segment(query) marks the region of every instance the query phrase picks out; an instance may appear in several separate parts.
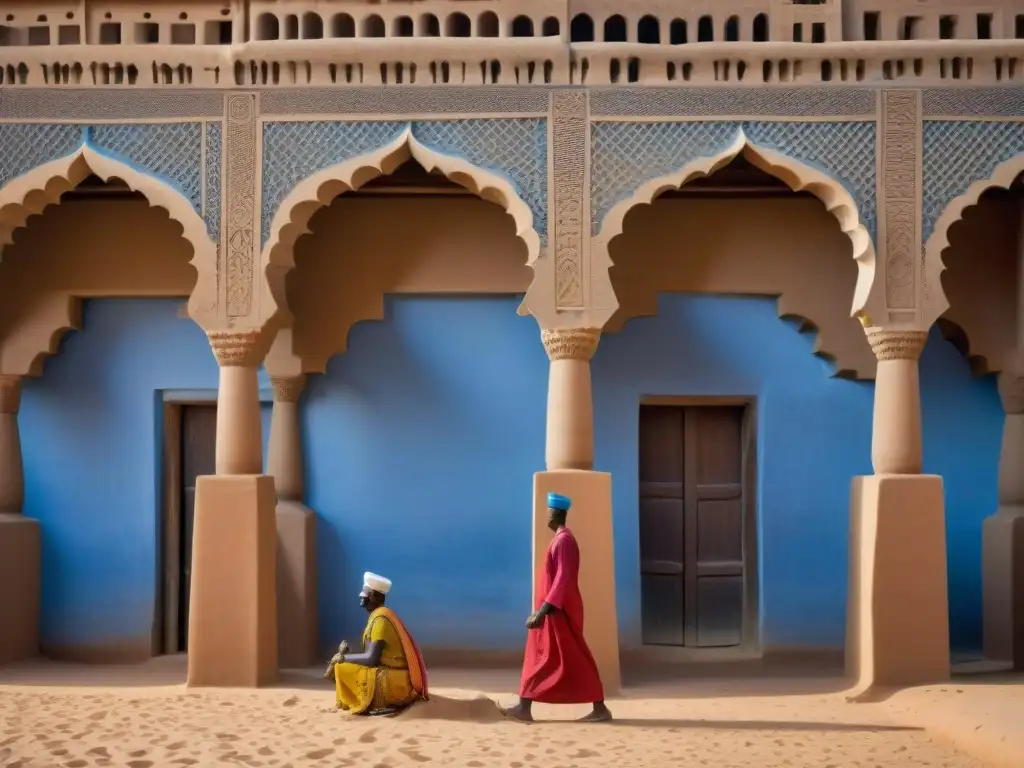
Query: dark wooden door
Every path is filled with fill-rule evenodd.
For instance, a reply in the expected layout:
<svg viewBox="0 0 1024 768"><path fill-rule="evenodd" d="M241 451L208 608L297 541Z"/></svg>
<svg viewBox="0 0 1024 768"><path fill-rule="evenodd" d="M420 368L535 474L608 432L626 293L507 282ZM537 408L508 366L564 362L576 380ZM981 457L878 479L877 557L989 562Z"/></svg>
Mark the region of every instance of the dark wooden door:
<svg viewBox="0 0 1024 768"><path fill-rule="evenodd" d="M745 581L744 544L744 406L667 406L641 406L639 438L639 496L642 620L644 644L709 647L739 645L743 635Z"/></svg>
<svg viewBox="0 0 1024 768"><path fill-rule="evenodd" d="M180 580L178 630L178 642L180 650L187 650L188 625L191 575L192 536L194 519L196 478L201 475L215 475L216 404L203 405L189 405L181 407L181 480L182 484L180 524Z"/></svg>

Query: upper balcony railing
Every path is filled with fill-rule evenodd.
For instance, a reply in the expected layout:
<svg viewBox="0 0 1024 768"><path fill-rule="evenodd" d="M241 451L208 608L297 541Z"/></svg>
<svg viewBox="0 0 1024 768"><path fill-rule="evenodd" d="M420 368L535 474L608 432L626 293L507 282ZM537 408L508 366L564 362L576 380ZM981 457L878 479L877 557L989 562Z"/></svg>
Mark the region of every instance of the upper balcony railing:
<svg viewBox="0 0 1024 768"><path fill-rule="evenodd" d="M567 85L730 86L858 84L956 85L998 85L1024 82L1024 40L989 40L807 43L702 43L683 45L657 45L630 43L568 43L558 38L452 38L291 40L213 45L74 45L0 48L0 87L200 87L205 88L309 86L453 85L462 86Z"/></svg>

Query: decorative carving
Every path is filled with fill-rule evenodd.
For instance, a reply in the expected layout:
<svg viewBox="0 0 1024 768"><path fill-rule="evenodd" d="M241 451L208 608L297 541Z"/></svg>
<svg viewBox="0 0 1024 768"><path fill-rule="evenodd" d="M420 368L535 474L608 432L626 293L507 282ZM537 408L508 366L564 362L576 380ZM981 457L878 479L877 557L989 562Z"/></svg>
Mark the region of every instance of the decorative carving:
<svg viewBox="0 0 1024 768"><path fill-rule="evenodd" d="M227 313L229 317L245 317L251 313L255 254L256 208L257 105L255 93L229 94L224 101L226 109L226 138L225 168L227 200L224 225L224 238L226 250L227 290Z"/></svg>
<svg viewBox="0 0 1024 768"><path fill-rule="evenodd" d="M553 186L549 193L555 220L550 223L554 234L549 240L554 247L556 309L581 309L585 303L583 287L586 206L584 197L587 193L587 169L588 94L582 90L557 90L552 92L550 138L551 148L549 164Z"/></svg>
<svg viewBox="0 0 1024 768"><path fill-rule="evenodd" d="M306 381L306 376L302 374L294 376L276 376L272 375L270 378L273 389L275 402L290 403L296 403L300 397L304 389Z"/></svg>
<svg viewBox="0 0 1024 768"><path fill-rule="evenodd" d="M537 87L474 87L452 86L437 87L409 86L387 86L352 88L287 88L268 89L261 94L261 114L292 117L302 115L361 116L376 118L383 116L422 116L443 115L462 116L479 114L484 115L547 116L550 89Z"/></svg>
<svg viewBox="0 0 1024 768"><path fill-rule="evenodd" d="M206 332L215 357L220 367L242 367L255 368L259 366L265 355L264 342L261 329L228 329L210 331Z"/></svg>
<svg viewBox="0 0 1024 768"><path fill-rule="evenodd" d="M2 123L0 127L0 186L46 163L71 154L83 144L83 127L79 125L30 123Z"/></svg>
<svg viewBox="0 0 1024 768"><path fill-rule="evenodd" d="M223 112L224 91L194 89L177 89L169 90L147 89L131 90L120 88L89 89L81 88L4 88L0 104L0 120L105 121L143 122L164 118L186 118L221 117Z"/></svg>
<svg viewBox="0 0 1024 768"><path fill-rule="evenodd" d="M546 353L551 361L567 359L589 361L595 352L599 343L601 332L599 328L568 328L566 329L542 329L542 340Z"/></svg>
<svg viewBox="0 0 1024 768"><path fill-rule="evenodd" d="M957 87L953 88L922 88L922 111L925 118L1010 117L1024 117L1024 93L1020 88L1006 87L968 88Z"/></svg>
<svg viewBox="0 0 1024 768"><path fill-rule="evenodd" d="M998 375L997 385L1000 397L1005 413L1009 415L1017 415L1024 414L1024 375L1018 370L1005 370Z"/></svg>
<svg viewBox="0 0 1024 768"><path fill-rule="evenodd" d="M868 341L878 361L909 360L918 360L927 341L928 331L904 330L897 330L874 327L865 329Z"/></svg>
<svg viewBox="0 0 1024 768"><path fill-rule="evenodd" d="M211 238L218 246L219 251L221 228L221 199L222 135L222 126L221 122L210 121L205 124L205 148L204 152L205 194L203 215Z"/></svg>
<svg viewBox="0 0 1024 768"><path fill-rule="evenodd" d="M875 94L871 89L831 87L809 88L771 87L743 88L603 88L592 90L590 98L590 113L593 120L605 117L721 117L733 119L749 117L829 117L838 119L850 117L873 117L878 109Z"/></svg>
<svg viewBox="0 0 1024 768"><path fill-rule="evenodd" d="M875 148L876 126L874 121L842 122L807 121L753 122L702 121L698 122L594 122L591 127L591 201L592 233L598 235L611 208L635 193L645 182L675 173L700 158L716 155L735 143L741 130L751 144L774 150L805 165L821 170L846 189L856 202L861 220L869 233L875 234L876 166Z"/></svg>
<svg viewBox="0 0 1024 768"><path fill-rule="evenodd" d="M882 105L879 119L881 135L881 174L878 180L879 196L883 204L879 207L880 239L885 249L883 256L886 266L886 302L889 309L914 309L916 302L916 279L917 255L922 252L919 240L919 210L921 167L922 158L919 148L920 124L920 92L915 90L890 90L882 90Z"/></svg>
<svg viewBox="0 0 1024 768"><path fill-rule="evenodd" d="M14 375L0 375L0 413L11 414L17 414L20 408L21 388L21 377Z"/></svg>

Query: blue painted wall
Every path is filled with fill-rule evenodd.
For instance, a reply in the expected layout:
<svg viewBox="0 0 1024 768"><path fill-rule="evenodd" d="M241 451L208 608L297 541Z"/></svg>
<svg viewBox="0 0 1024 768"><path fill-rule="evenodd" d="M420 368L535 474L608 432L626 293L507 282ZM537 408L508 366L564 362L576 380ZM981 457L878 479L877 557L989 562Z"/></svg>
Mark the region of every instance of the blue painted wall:
<svg viewBox="0 0 1024 768"><path fill-rule="evenodd" d="M377 570L395 579L393 602L425 646L519 649L529 600L531 473L543 467L547 363L533 319L516 317L517 298L390 298L385 321L355 326L347 353L332 359L326 375L310 378L304 408L308 503L317 511L323 645L357 637L363 620L354 598L363 570ZM665 295L657 317L637 320L603 340L593 365L598 468L613 472L620 623L624 645L639 644L638 534L636 525L638 400L642 395L755 394L759 399L759 527L763 641L770 646L840 646L844 633L849 483L852 475L869 472L872 385L831 379L827 365L810 354L813 340L778 319L771 299ZM99 300L87 304L84 330L70 335L41 380L26 385L21 419L26 465L26 512L44 523L44 639L49 645L148 642L154 607L158 447L157 390L215 388L218 371L203 333L177 316L178 300ZM980 524L995 508L995 482L1002 414L992 381L973 379L958 352L935 333L921 360L927 470L946 474L953 646L972 649L980 645ZM63 483L49 482L42 469L55 464L63 468Z"/></svg>
<svg viewBox="0 0 1024 768"><path fill-rule="evenodd" d="M203 331L190 320L178 317L181 299L102 299L84 303L82 331L67 334L57 355L47 361L43 377L25 382L20 418L26 487L24 512L40 521L43 533L42 640L45 648L99 655L108 649L138 652L149 648L155 610L162 429L161 389L217 389L218 367Z"/></svg>

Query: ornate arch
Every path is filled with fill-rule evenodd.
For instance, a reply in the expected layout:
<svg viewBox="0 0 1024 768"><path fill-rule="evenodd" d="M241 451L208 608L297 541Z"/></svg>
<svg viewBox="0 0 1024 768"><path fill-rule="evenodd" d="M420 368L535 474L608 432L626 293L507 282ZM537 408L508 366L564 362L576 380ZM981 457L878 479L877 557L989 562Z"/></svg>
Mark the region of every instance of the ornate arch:
<svg viewBox="0 0 1024 768"><path fill-rule="evenodd" d="M925 327L930 327L950 306L941 284L941 274L946 268L942 254L949 245L949 230L952 225L961 220L967 208L977 205L983 193L992 188L1009 189L1017 177L1024 173L1024 153L1020 153L997 165L989 177L972 182L964 193L949 201L936 219L931 232L924 246L924 295L923 308L928 314L922 319Z"/></svg>
<svg viewBox="0 0 1024 768"><path fill-rule="evenodd" d="M346 159L315 173L301 181L285 196L272 219L267 242L261 254L261 266L264 271L270 296L277 308L276 316L272 322L277 328L290 323L284 286L286 276L294 266L294 245L300 236L309 232L308 223L317 210L327 206L340 194L357 189L378 176L391 173L409 159L413 159L429 171L440 171L449 179L465 187L482 199L498 204L514 219L517 235L527 246L527 264L535 273L518 314L533 314L539 320L550 312L537 295L536 286L553 281L550 262L542 248L540 234L535 230L533 212L509 180L475 165L467 160L437 152L416 139L411 125L392 141L370 152Z"/></svg>
<svg viewBox="0 0 1024 768"><path fill-rule="evenodd" d="M853 245L853 257L859 270L850 315L862 314L870 298L876 275L875 247L870 232L862 220L854 197L843 185L825 173L778 151L754 144L741 129L731 144L715 154L694 159L677 170L645 182L628 197L610 209L592 243L592 258L595 272L605 280L608 294L615 296L608 271L613 265L608 248L610 241L622 233L626 216L635 206L650 204L663 192L680 188L693 179L713 174L741 154L760 169L782 180L794 191L808 191L815 195L835 218ZM607 321L619 307L616 300L613 306L602 309L602 317L596 318L601 325ZM816 345L821 346L820 337Z"/></svg>
<svg viewBox="0 0 1024 768"><path fill-rule="evenodd" d="M43 164L9 182L0 189L0 248L12 242L14 232L25 225L30 216L42 212L46 206L57 203L63 193L73 188L92 173L106 181L115 178L122 180L134 191L141 193L152 206L165 210L170 218L182 227L182 235L193 247L192 264L198 275L189 303L189 315L206 328L206 320L216 313L218 244L211 239L204 220L185 197L164 182L131 166L114 159L85 143L71 154Z"/></svg>

